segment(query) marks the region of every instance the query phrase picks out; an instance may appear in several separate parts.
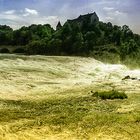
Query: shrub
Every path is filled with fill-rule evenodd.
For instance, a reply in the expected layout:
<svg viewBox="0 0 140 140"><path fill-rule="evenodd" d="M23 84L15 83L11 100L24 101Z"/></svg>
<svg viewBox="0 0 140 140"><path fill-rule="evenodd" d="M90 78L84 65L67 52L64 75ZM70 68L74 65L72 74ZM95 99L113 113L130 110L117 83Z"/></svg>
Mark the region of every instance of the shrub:
<svg viewBox="0 0 140 140"><path fill-rule="evenodd" d="M46 45L45 41L39 40L35 41L33 41L28 44L27 47L27 54L34 54L32 55L41 54L45 54L46 52Z"/></svg>
<svg viewBox="0 0 140 140"><path fill-rule="evenodd" d="M126 94L124 92L120 92L113 90L112 91L104 92L96 92L91 95L94 97L98 97L104 100L109 99L113 100L114 99L124 99L128 98Z"/></svg>
<svg viewBox="0 0 140 140"><path fill-rule="evenodd" d="M21 54L26 53L25 49L21 48L20 48L18 48L14 50L13 53L23 53Z"/></svg>
<svg viewBox="0 0 140 140"><path fill-rule="evenodd" d="M6 48L2 48L0 51L0 53L10 53L10 51Z"/></svg>

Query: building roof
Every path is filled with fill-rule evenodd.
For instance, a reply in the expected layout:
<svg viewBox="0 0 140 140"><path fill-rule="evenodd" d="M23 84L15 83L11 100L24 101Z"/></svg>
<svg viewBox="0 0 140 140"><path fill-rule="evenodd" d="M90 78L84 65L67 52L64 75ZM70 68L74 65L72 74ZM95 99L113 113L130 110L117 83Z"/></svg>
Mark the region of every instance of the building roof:
<svg viewBox="0 0 140 140"><path fill-rule="evenodd" d="M77 18L76 19L68 20L68 22L78 22L82 21L86 19L89 19L93 16L98 19L99 19L96 13L95 12L93 13L89 13L85 15L81 15Z"/></svg>

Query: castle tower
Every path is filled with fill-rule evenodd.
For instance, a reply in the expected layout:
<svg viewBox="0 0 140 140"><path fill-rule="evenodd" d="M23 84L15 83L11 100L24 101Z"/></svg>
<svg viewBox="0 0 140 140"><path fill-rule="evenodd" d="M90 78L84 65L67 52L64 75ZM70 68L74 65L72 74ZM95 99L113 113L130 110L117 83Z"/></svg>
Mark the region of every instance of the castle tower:
<svg viewBox="0 0 140 140"><path fill-rule="evenodd" d="M56 27L56 30L58 30L62 28L62 26L60 22L61 21L59 21Z"/></svg>

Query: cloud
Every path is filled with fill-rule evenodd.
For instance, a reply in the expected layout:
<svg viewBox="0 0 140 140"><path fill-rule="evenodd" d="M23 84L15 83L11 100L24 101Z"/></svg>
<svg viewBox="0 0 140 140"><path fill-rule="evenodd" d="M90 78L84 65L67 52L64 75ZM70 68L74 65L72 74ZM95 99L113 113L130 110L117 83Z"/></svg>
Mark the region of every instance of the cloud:
<svg viewBox="0 0 140 140"><path fill-rule="evenodd" d="M46 0L26 0L22 1L0 0L1 1L0 6L0 24L3 23L3 24L12 25L12 27L17 28L18 28L23 25L30 25L31 23L42 24L50 23L54 28L56 23L56 22L60 20L63 24L67 19L72 19L77 17L81 14L86 14L95 11L99 17L101 21L107 22L111 21L114 24L122 25L123 24L133 25L137 26L137 29L139 29L139 4L139 0L124 0L122 3L122 0L69 0L58 0ZM15 9L17 10L12 10Z"/></svg>
<svg viewBox="0 0 140 140"><path fill-rule="evenodd" d="M108 21L111 21L115 19L111 17L106 17L104 18Z"/></svg>
<svg viewBox="0 0 140 140"><path fill-rule="evenodd" d="M109 15L111 17L116 19L117 18L122 18L126 16L127 14L127 13L116 10L112 11L110 11L106 14Z"/></svg>
<svg viewBox="0 0 140 140"><path fill-rule="evenodd" d="M13 10L7 10L9 11L5 11L4 14L10 15L15 13L17 11Z"/></svg>
<svg viewBox="0 0 140 140"><path fill-rule="evenodd" d="M114 13L115 16L122 16L126 15L126 13L118 11L117 9Z"/></svg>
<svg viewBox="0 0 140 140"><path fill-rule="evenodd" d="M108 22L112 21L111 22L115 24L120 25L126 24L125 21L125 19L129 18L128 17L127 13L117 10L113 9L111 10L106 11L106 15L104 19L104 21Z"/></svg>
<svg viewBox="0 0 140 140"><path fill-rule="evenodd" d="M17 20L21 20L21 17L15 14L7 14L3 13L1 14L0 15L0 19L3 20L14 20L12 21Z"/></svg>
<svg viewBox="0 0 140 140"><path fill-rule="evenodd" d="M111 11L114 10L114 7L104 7L103 10L107 11Z"/></svg>
<svg viewBox="0 0 140 140"><path fill-rule="evenodd" d="M112 0L99 0L101 1L97 1L96 4L101 5L111 4L112 2ZM117 1L118 0L116 0L116 1Z"/></svg>
<svg viewBox="0 0 140 140"><path fill-rule="evenodd" d="M38 15L38 11L33 9L25 8L24 13L23 11L23 16L28 16L33 15L37 16Z"/></svg>
<svg viewBox="0 0 140 140"><path fill-rule="evenodd" d="M27 8L23 9L25 10L18 10L20 11L14 10L10 10L1 12L0 15L0 24L6 24L10 26L14 29L20 28L22 26L28 26L32 24L51 24L55 29L57 22L58 24L59 19L58 16L43 16L38 14L40 13L36 10L31 9Z"/></svg>

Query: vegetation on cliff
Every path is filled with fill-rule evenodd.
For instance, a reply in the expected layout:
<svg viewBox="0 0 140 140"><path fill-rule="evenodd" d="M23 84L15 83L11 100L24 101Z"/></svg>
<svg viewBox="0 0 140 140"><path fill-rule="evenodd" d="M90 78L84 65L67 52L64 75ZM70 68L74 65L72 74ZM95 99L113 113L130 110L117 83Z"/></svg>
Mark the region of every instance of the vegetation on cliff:
<svg viewBox="0 0 140 140"><path fill-rule="evenodd" d="M77 18L72 20L67 20L67 22L62 26L60 22L58 24L55 31L49 24L41 25L32 25L28 27L21 27L20 29L16 30L11 29L9 26L3 25L0 26L0 44L1 52L22 53L33 55L35 54L48 55L72 55L93 56L102 60L106 59L111 60L113 57L115 62L120 60L124 62L129 61L129 59L133 59L137 60L136 62L137 64L139 59L140 53L140 35L134 34L130 28L126 25L121 27L116 25L112 25L112 23L104 23L100 21L96 13L92 13L85 15L81 15Z"/></svg>

